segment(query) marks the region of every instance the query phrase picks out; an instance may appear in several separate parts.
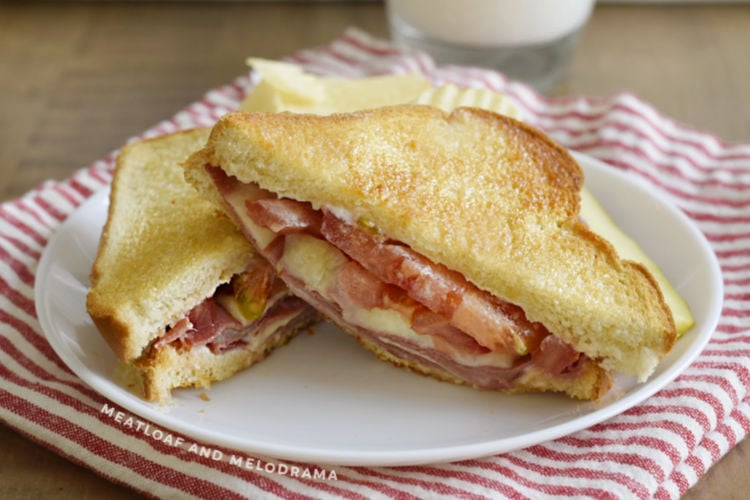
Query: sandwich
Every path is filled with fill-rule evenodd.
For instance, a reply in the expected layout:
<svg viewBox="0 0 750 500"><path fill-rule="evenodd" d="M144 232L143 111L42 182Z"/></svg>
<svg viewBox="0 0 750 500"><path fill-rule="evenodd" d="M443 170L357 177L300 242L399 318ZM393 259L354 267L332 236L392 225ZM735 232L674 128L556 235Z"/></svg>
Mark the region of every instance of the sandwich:
<svg viewBox="0 0 750 500"><path fill-rule="evenodd" d="M111 190L107 218L92 269L86 303L87 310L97 328L130 375L135 375L136 390L148 401L169 401L173 389L181 387L207 387L259 361L317 318L315 311L298 298L291 296L283 281L278 279L267 261L259 256L230 220L210 203L200 198L184 178L181 162L204 144L208 135L208 129L194 129L126 145L118 155Z"/></svg>
<svg viewBox="0 0 750 500"><path fill-rule="evenodd" d="M510 96L480 87L462 87L449 83L434 87L418 74L406 74L350 79L327 77L305 72L301 66L290 63L251 58L247 61L261 81L248 93L240 104L238 110L252 112L284 112L326 114L356 111L398 104L420 104L434 106L449 113L457 107L475 107L512 117L520 121L524 121L524 112ZM688 304L658 266L629 235L622 231L584 184L580 192L581 200L580 214L587 226L614 246L620 257L643 264L656 280L672 313L679 338L694 325L695 320Z"/></svg>
<svg viewBox="0 0 750 500"><path fill-rule="evenodd" d="M302 298L385 361L446 381L512 393L554 390L582 400L597 400L611 388L616 371L646 380L676 340L674 320L657 283L643 265L620 259L611 244L591 231L579 217L583 171L568 152L540 132L512 118L477 108L458 108L449 113L428 105L398 105L358 112L322 116L284 113L230 113L216 123L205 146L186 162L186 179L226 212L294 294Z"/></svg>

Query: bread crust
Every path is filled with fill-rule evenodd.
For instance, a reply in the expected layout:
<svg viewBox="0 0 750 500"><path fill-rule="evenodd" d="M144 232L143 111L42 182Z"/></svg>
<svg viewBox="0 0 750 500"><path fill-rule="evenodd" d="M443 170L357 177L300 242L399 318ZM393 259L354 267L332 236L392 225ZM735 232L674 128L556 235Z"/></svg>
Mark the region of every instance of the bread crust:
<svg viewBox="0 0 750 500"><path fill-rule="evenodd" d="M141 382L144 398L150 401L169 401L173 388L209 388L213 382L224 380L266 358L273 350L286 344L297 333L297 329L312 321L312 315L308 315L291 328L284 329L274 336L258 350L248 345L235 348L225 353L215 354L205 345L189 349L170 344L157 349L153 349L136 361L135 365Z"/></svg>
<svg viewBox="0 0 750 500"><path fill-rule="evenodd" d="M90 275L91 284L86 301L87 310L98 330L121 362L139 369L147 395L162 399L180 378L169 374L178 364L196 361L198 354L176 356L169 348L160 356L148 355L150 344L193 307L212 294L218 285L229 281L233 275L245 269L256 253L233 223L211 203L201 198L192 186L185 181L181 164L191 153L204 145L208 134L208 129L194 129L126 145L119 153L114 173L107 218ZM230 374L258 358L254 353L241 355L237 352L228 357L202 355L200 366L209 369L202 375L196 375L198 367L183 367L182 372L194 373L181 379L189 385L207 385L212 373Z"/></svg>
<svg viewBox="0 0 750 500"><path fill-rule="evenodd" d="M373 223L381 233L404 243L434 261L458 271L477 286L521 307L532 321L542 322L550 331L600 363L604 370L617 370L646 379L676 339L674 321L653 278L641 265L620 260L611 245L588 229L579 217L583 173L571 155L541 132L515 120L482 109L460 108L447 115L433 107L404 105L325 117L310 115L233 113L218 121L205 149L190 159L190 169L197 170L208 164L220 167L243 182L253 182L282 196L347 211L356 219Z"/></svg>

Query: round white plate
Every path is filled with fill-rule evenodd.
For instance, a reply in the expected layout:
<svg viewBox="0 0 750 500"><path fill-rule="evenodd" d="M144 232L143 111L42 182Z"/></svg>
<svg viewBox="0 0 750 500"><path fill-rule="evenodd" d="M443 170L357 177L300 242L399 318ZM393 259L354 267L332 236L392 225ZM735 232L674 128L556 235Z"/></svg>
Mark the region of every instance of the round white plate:
<svg viewBox="0 0 750 500"><path fill-rule="evenodd" d="M631 377L619 377L609 399L596 403L581 403L556 394L506 395L460 387L412 374L380 361L330 324L316 327L316 335L303 334L258 365L206 390L175 390L175 403L165 406L148 403L131 393L117 376L117 362L85 311L88 277L106 215L107 192L96 194L67 219L43 253L36 281L36 309L43 329L57 354L86 383L118 405L170 431L179 432L202 443L282 459L319 464L360 465L400 465L441 462L478 457L518 449L566 435L609 418L641 402L671 381L697 357L717 325L722 303L722 282L718 263L706 240L692 222L643 181L583 155L577 155L586 173L586 184L614 219L656 261L691 307L697 323L676 345L647 383L638 385Z"/></svg>

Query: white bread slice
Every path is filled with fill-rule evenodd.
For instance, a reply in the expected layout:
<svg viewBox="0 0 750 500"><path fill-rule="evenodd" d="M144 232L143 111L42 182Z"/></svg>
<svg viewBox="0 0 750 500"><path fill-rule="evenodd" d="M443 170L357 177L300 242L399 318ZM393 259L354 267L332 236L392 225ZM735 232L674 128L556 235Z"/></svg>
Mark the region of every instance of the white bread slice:
<svg viewBox="0 0 750 500"><path fill-rule="evenodd" d="M87 298L87 309L99 331L122 362L135 368L147 400L167 400L172 388L188 386L207 387L211 382L221 380L263 358L271 348L235 349L223 355L215 355L207 348L178 351L171 345L149 350L150 343L164 334L166 325L173 325L191 309L214 292L218 285L228 282L233 275L245 269L255 253L230 220L213 205L199 197L191 185L185 182L180 163L204 144L208 135L208 129L196 129L130 144L123 148L118 157L112 185L107 219L90 277L91 285ZM288 335L274 341L281 344L288 339Z"/></svg>
<svg viewBox="0 0 750 500"><path fill-rule="evenodd" d="M433 107L404 105L326 117L309 115L236 113L224 117L213 129L206 148L191 158L188 174L207 196L217 196L198 171L206 164L218 166L243 182L253 182L281 196L344 210L357 219L374 225L380 233L405 243L432 260L458 271L479 287L523 308L530 320L541 322L554 334L598 362L602 369L624 372L645 380L675 341L674 321L654 280L642 265L620 260L610 244L589 230L579 219L582 171L568 152L535 129L507 117L475 108L460 108L448 115Z"/></svg>

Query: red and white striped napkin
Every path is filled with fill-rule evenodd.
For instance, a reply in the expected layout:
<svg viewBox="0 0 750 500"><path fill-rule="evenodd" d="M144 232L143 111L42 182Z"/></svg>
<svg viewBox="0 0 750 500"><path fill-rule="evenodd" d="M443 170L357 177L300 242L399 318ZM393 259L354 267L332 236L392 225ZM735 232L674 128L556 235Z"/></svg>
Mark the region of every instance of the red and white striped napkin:
<svg viewBox="0 0 750 500"><path fill-rule="evenodd" d="M313 464L294 464L299 473L280 470L287 465L250 456L246 467L189 453L115 421L100 410L111 403L81 382L56 356L40 328L34 308L34 278L42 251L57 228L83 201L110 182L115 153L82 169L64 182L46 182L21 198L1 204L0 214L0 420L73 462L86 466L106 478L154 496L230 498L289 497L399 498L572 497L678 498L750 431L750 206L750 144L730 145L711 135L677 124L632 94L622 93L602 98L545 98L495 72L476 68L437 66L425 55L402 50L352 28L327 46L301 51L288 58L314 72L351 77L387 73L422 72L434 82L485 87L508 94L521 106L528 122L544 130L561 143L646 178L698 224L714 248L723 270L725 301L719 325L705 351L680 377L648 400L610 420L569 436L510 453L455 463L393 468L373 467L339 467L323 469ZM206 126L237 105L255 81L249 73L227 85L208 92L203 99L140 135L147 137L196 126Z"/></svg>

